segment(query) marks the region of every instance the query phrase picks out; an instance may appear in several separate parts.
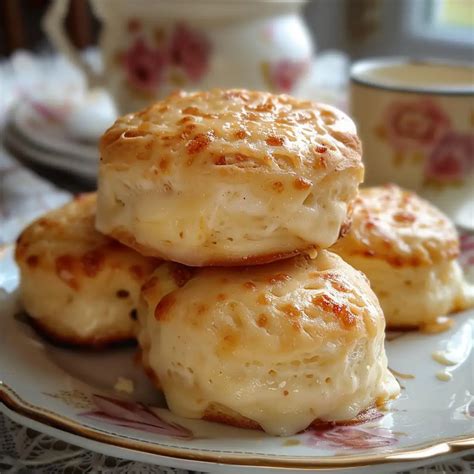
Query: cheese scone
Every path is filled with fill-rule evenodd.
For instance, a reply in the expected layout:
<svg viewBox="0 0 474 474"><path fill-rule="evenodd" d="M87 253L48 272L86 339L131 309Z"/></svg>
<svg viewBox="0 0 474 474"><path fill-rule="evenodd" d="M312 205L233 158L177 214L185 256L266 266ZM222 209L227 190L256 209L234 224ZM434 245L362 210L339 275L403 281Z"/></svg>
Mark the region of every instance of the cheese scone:
<svg viewBox="0 0 474 474"><path fill-rule="evenodd" d="M330 106L295 99L290 96L240 90L213 90L205 92L175 94L139 112L121 117L102 137L100 144L100 162L97 228L144 254L193 266L242 265L268 263L306 251L313 255L316 248L326 248L333 244L344 229L349 207L363 178L360 143L353 122L345 114Z"/></svg>
<svg viewBox="0 0 474 474"><path fill-rule="evenodd" d="M441 211L412 192L404 190L393 184L363 189L354 203L351 231L331 248L351 265L366 274L382 306L388 327L402 329L419 328L430 325L440 316L464 309L474 305L474 289L465 282L462 270L456 259L459 253L459 239L453 224Z"/></svg>
<svg viewBox="0 0 474 474"><path fill-rule="evenodd" d="M141 286L157 266L157 260L145 257L96 231L94 225L96 206L96 193L80 196L59 209L51 211L28 226L21 234L16 245L15 258L20 270L20 293L21 301L34 326L54 341L70 345L96 347L133 339L138 302Z"/></svg>
<svg viewBox="0 0 474 474"><path fill-rule="evenodd" d="M143 288L139 316L138 338L145 367L163 391L171 411L183 417L205 419L251 429L262 429L273 435L290 435L305 429L314 422L350 420L369 407L397 396L400 387L388 369L384 346L384 318L379 304L364 275L351 267L335 254L322 250L314 260L306 256L300 256L265 265L239 268L210 268L190 269L174 263L165 263L156 270Z"/></svg>

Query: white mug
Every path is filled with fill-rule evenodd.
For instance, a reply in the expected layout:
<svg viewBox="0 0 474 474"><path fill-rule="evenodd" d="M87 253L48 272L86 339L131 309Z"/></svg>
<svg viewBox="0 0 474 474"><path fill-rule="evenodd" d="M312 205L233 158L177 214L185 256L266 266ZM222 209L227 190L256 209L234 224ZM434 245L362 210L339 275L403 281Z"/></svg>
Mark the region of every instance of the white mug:
<svg viewBox="0 0 474 474"><path fill-rule="evenodd" d="M68 8L69 0L54 0L45 16L43 26L52 43L72 60L85 74L91 87L101 85L108 89L122 113L140 109L153 100L167 95L177 89L207 89L213 87L241 87L279 92L294 93L309 74L313 53L313 42L299 12L306 0L281 1L263 0L248 1L226 0L91 0L94 12L102 24L99 43L104 67L101 73L94 72L72 45L64 30L63 24Z"/></svg>
<svg viewBox="0 0 474 474"><path fill-rule="evenodd" d="M452 217L457 224L470 229L474 228L474 71L472 64L435 61L419 61L402 58L387 58L360 61L354 64L351 71L351 112L356 122L363 147L363 156L366 167L366 185L377 185L391 181L413 190L430 200Z"/></svg>

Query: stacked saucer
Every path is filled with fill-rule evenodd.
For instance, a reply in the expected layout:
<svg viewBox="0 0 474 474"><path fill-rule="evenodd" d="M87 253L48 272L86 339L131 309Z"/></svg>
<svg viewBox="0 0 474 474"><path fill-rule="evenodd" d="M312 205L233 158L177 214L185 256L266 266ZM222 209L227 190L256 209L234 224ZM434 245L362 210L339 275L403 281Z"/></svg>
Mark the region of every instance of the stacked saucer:
<svg viewBox="0 0 474 474"><path fill-rule="evenodd" d="M72 103L66 100L50 102L25 98L13 105L8 115L3 136L4 143L15 155L20 157L32 164L66 173L87 181L95 181L97 177L98 161L97 142L102 132L115 117L116 113L109 97L104 93L91 93L80 102Z"/></svg>

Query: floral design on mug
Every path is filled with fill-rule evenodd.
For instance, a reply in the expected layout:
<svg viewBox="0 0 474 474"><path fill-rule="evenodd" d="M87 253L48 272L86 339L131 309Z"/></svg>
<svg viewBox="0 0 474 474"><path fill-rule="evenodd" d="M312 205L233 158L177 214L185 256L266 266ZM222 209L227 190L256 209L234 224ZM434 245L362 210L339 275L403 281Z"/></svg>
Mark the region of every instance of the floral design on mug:
<svg viewBox="0 0 474 474"><path fill-rule="evenodd" d="M433 180L437 182L452 182L462 180L465 175L471 173L474 169L474 134L453 132L447 133L436 145L428 157L425 163L425 175L428 180Z"/></svg>
<svg viewBox="0 0 474 474"><path fill-rule="evenodd" d="M450 126L450 122L449 118L437 104L430 99L420 99L413 101L401 101L393 102L387 109L385 114L384 127L386 134L388 140L396 150L401 151L420 150L429 151L433 146L444 134Z"/></svg>
<svg viewBox="0 0 474 474"><path fill-rule="evenodd" d="M407 160L423 161L424 176L426 183L441 185L460 183L467 174L474 172L474 133L463 133L452 130L450 119L443 109L431 98L418 99L408 101L394 101L386 109L382 119L382 123L374 130L380 139L388 142L394 150L393 161L396 166L400 165Z"/></svg>
<svg viewBox="0 0 474 474"><path fill-rule="evenodd" d="M154 94L168 79L179 78L180 86L189 81L193 83L202 79L208 71L212 47L210 42L205 34L188 26L184 22L177 23L169 30L159 30L159 35L155 33L155 41L158 37L157 45L151 44L141 32L141 26L140 22L134 22L134 28L127 28L134 38L128 50L118 55L124 69L127 82L136 91Z"/></svg>
<svg viewBox="0 0 474 474"><path fill-rule="evenodd" d="M299 81L305 74L307 72L309 65L309 60L303 60L297 61L286 59L282 59L275 62L262 62L261 67L264 78L270 90L278 92L288 93L292 92Z"/></svg>

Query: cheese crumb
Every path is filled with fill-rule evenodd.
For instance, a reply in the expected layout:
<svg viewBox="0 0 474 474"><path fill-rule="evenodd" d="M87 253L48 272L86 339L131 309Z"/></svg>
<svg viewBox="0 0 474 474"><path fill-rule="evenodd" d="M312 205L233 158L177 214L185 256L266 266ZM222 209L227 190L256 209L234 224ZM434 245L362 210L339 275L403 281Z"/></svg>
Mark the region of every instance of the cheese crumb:
<svg viewBox="0 0 474 474"><path fill-rule="evenodd" d="M308 248L306 252L307 254L312 260L317 258L318 254L318 250L315 248L313 247L309 249Z"/></svg>

